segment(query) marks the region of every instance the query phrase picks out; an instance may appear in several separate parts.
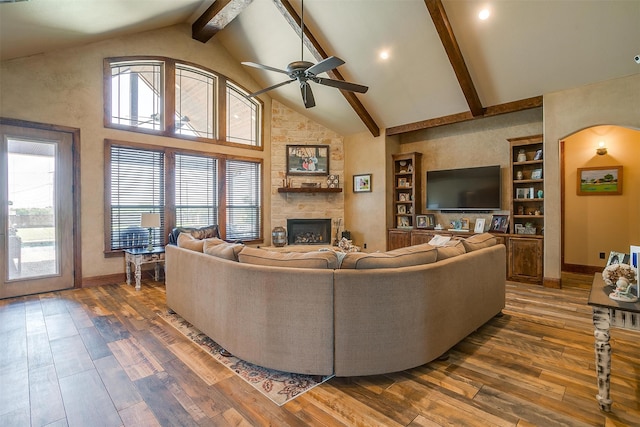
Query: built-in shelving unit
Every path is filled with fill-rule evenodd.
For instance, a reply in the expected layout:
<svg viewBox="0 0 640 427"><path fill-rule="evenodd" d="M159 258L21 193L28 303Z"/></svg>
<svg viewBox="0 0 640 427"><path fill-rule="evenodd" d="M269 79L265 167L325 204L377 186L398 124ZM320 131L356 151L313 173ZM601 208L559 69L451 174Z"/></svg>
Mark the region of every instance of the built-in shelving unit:
<svg viewBox="0 0 640 427"><path fill-rule="evenodd" d="M543 168L544 164L543 141L542 135L531 136L509 139L510 145L511 185L510 208L510 231L514 234L532 234L539 235L543 234L544 224L544 183Z"/></svg>
<svg viewBox="0 0 640 427"><path fill-rule="evenodd" d="M391 155L393 159L394 183L394 189L393 194L394 200L393 205L395 221L394 226L398 228L414 228L416 215L420 205L421 191L421 172L422 154L417 152Z"/></svg>

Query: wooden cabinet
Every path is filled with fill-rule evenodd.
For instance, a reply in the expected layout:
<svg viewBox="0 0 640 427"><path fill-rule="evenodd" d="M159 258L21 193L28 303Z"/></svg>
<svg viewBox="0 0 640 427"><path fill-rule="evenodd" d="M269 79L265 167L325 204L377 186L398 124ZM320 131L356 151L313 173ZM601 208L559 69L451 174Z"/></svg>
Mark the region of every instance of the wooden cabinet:
<svg viewBox="0 0 640 427"><path fill-rule="evenodd" d="M411 229L415 227L415 218L420 208L421 190L421 169L422 157L421 153L413 152L392 155L393 161L393 177L394 181L393 186L393 198L394 226L398 228L406 228Z"/></svg>
<svg viewBox="0 0 640 427"><path fill-rule="evenodd" d="M387 250L392 250L401 248L406 247L411 245L411 231L409 230L389 229L388 232L387 246Z"/></svg>
<svg viewBox="0 0 640 427"><path fill-rule="evenodd" d="M527 237L514 236L510 238L507 246L508 252L508 279L510 280L541 284L543 280L543 238L535 236Z"/></svg>
<svg viewBox="0 0 640 427"><path fill-rule="evenodd" d="M544 163L543 152L543 139L541 134L532 136L509 139L510 145L510 181L511 185L510 204L510 232L514 234L531 234L542 235L544 227L544 184L543 167Z"/></svg>

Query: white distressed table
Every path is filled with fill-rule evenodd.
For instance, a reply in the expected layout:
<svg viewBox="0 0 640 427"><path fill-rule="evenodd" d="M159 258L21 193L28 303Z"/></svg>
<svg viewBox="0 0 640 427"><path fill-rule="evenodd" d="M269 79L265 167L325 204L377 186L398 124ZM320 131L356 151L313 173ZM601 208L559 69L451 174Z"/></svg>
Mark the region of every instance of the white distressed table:
<svg viewBox="0 0 640 427"><path fill-rule="evenodd" d="M596 273L593 280L588 303L592 307L593 315L595 347L598 393L596 397L601 409L607 412L611 411L612 400L610 396L611 357L610 332L610 327L616 327L629 330L640 331L640 302L632 303L617 302L607 297L614 289L605 284L601 273Z"/></svg>
<svg viewBox="0 0 640 427"><path fill-rule="evenodd" d="M127 284L131 285L131 265L133 264L135 268L135 278L136 284L135 289L140 291L141 279L141 266L144 264L155 264L155 280L159 281L160 265L164 267L165 257L165 247L154 247L152 251L147 250L147 248L134 248L124 250L125 254L125 265Z"/></svg>

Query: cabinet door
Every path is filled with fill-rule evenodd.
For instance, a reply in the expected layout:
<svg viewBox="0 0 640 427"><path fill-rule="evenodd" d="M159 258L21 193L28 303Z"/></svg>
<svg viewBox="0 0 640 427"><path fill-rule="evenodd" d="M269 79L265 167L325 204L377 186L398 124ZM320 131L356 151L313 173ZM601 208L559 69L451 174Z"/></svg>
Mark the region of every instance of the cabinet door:
<svg viewBox="0 0 640 427"><path fill-rule="evenodd" d="M435 233L431 231L417 230L413 230L411 233L411 245L416 245L420 244L427 243L434 237Z"/></svg>
<svg viewBox="0 0 640 427"><path fill-rule="evenodd" d="M401 248L406 247L411 245L411 232L408 230L402 230L390 229L388 231L388 235L387 250L392 250Z"/></svg>
<svg viewBox="0 0 640 427"><path fill-rule="evenodd" d="M509 268L508 275L510 280L530 282L531 283L543 283L542 259L543 241L540 239L514 237L509 239L508 249L509 253L508 268Z"/></svg>

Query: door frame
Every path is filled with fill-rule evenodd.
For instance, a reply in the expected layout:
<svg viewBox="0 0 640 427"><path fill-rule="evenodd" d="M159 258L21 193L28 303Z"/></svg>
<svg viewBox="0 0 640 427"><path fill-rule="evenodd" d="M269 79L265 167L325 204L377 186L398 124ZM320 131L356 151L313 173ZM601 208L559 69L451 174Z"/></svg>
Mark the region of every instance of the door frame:
<svg viewBox="0 0 640 427"><path fill-rule="evenodd" d="M73 187L72 194L72 200L73 222L72 231L73 235L72 239L73 243L73 267L74 265L73 277L74 283L73 288L78 288L82 287L81 226L81 191L80 143L80 129L57 125L0 117L0 125L4 125L34 129L67 133L71 135L72 141L72 183Z"/></svg>

